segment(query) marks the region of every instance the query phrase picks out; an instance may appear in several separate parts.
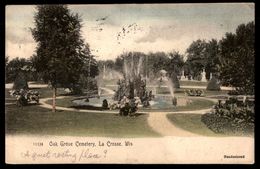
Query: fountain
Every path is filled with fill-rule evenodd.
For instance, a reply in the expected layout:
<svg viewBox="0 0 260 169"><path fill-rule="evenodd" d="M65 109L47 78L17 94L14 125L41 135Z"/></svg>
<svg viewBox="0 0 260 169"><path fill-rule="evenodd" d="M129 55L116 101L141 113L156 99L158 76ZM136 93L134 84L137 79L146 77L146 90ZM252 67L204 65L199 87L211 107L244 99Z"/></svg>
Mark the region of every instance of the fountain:
<svg viewBox="0 0 260 169"><path fill-rule="evenodd" d="M160 73L161 77L159 79L159 87L161 87L161 84L164 83L165 83L168 88L170 92L170 94L172 101L172 103L175 107L177 104L177 99L174 95L174 85L171 80L167 77L167 72L165 70L161 70Z"/></svg>
<svg viewBox="0 0 260 169"><path fill-rule="evenodd" d="M118 79L117 83L117 87L114 91L108 88L109 85L106 86L104 79L106 79L108 75L103 75L109 71L110 71L108 67L103 67L103 74L99 76L98 81L98 97L89 97L88 103L80 98L73 101L76 107L85 107L86 109L105 110L111 109L109 110L119 109L119 115L133 115L137 110L137 108L143 111L159 110L168 111L172 111L177 105L177 99L174 93L174 85L171 79L167 76L167 72L164 70L160 71L161 77L154 81L146 79L144 75L143 64L144 58L140 57L134 60L132 55L132 57L124 58L123 67L123 75L118 76L116 73L114 79ZM160 94L156 92L157 84L163 88L167 88L170 94ZM185 106L186 104L185 98L178 98L178 106ZM164 90L158 90L159 92Z"/></svg>
<svg viewBox="0 0 260 169"><path fill-rule="evenodd" d="M135 101L140 99L141 104L143 107L147 107L150 105L149 102L152 98L152 91L147 92L146 85L146 79L143 79L140 72L142 67L142 57L139 58L138 63L139 64L134 64L133 56L130 65L125 57L124 62L124 77L123 79L119 79L117 83L118 87L116 92L114 96L114 100L116 100L122 104L120 105L123 105L130 101Z"/></svg>

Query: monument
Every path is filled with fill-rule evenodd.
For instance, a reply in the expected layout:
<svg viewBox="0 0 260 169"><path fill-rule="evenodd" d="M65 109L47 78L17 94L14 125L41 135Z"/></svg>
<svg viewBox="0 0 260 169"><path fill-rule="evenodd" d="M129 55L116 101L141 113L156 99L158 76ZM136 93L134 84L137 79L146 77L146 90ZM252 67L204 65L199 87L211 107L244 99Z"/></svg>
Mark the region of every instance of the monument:
<svg viewBox="0 0 260 169"><path fill-rule="evenodd" d="M202 78L201 81L203 82L207 82L206 77L206 73L204 68L203 71L201 74Z"/></svg>
<svg viewBox="0 0 260 169"><path fill-rule="evenodd" d="M185 77L187 76L184 75L184 71L183 69L182 74L180 80L183 81L187 81L189 79Z"/></svg>

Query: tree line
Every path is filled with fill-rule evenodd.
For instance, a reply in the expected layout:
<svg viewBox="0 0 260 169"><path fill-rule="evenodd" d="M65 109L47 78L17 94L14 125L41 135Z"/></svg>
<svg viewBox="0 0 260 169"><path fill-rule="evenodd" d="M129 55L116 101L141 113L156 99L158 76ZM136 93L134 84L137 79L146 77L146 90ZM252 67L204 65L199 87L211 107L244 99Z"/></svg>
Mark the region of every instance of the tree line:
<svg viewBox="0 0 260 169"><path fill-rule="evenodd" d="M104 65L110 68L118 71L123 72L124 59L129 60L133 55L135 60L135 64L137 64L140 57L142 57L143 65L143 70L142 74L151 77L156 77L160 70L164 69L168 72L170 76L181 76L183 70L185 75L190 79L201 80L201 71L205 70L206 74L206 79L210 80L210 74L220 81L222 85L235 87L239 94L254 94L255 80L254 78L255 74L254 70L255 66L255 52L254 48L255 40L255 22L251 22L239 25L234 33L226 33L222 40L212 39L208 41L199 39L192 42L186 51L185 56L177 51L169 52L170 53L160 52L150 53L146 54L141 52L126 52L120 55L114 60L99 61L98 64L101 72Z"/></svg>

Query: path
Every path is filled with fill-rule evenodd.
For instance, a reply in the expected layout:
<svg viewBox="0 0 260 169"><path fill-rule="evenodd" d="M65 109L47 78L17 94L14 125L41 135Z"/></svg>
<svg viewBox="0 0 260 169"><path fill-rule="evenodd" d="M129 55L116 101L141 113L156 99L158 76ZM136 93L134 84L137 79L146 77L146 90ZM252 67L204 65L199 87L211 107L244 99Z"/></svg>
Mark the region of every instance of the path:
<svg viewBox="0 0 260 169"><path fill-rule="evenodd" d="M48 87L48 84L39 84L32 82L28 82L29 89L30 88L44 88ZM12 89L13 85L13 83L6 83L5 86L6 89Z"/></svg>
<svg viewBox="0 0 260 169"><path fill-rule="evenodd" d="M183 136L187 137L194 136L201 136L182 129L177 127L171 122L168 120L167 115L168 114L178 113L179 114L204 114L211 111L211 107L207 109L196 110L190 111L183 111L164 113L163 112L149 113L148 121L148 125L155 131L159 133L164 136ZM211 99L207 98L207 100L217 101L215 99Z"/></svg>
<svg viewBox="0 0 260 169"><path fill-rule="evenodd" d="M115 92L112 90L108 88L102 87L99 88L103 90L106 92L108 93L106 94L113 95L114 95Z"/></svg>
<svg viewBox="0 0 260 169"><path fill-rule="evenodd" d="M106 113L114 114L119 112L117 111L107 111L93 110L89 110L79 109L71 108L56 106L56 110L72 111L80 112L93 113L105 113L108 114ZM43 98L39 100L40 105L39 106L44 108L51 109L52 109L52 105L46 103L47 101L53 99L51 98ZM66 96L59 96L61 97L56 97L56 99L59 99L66 98ZM68 95L67 97L69 97Z"/></svg>
<svg viewBox="0 0 260 169"><path fill-rule="evenodd" d="M158 113L150 113L148 119L148 125L155 131L163 136L183 136L187 137L194 136L199 136L197 135L192 133L184 130L177 127L169 121L166 115L168 114L166 113L162 113L156 112Z"/></svg>

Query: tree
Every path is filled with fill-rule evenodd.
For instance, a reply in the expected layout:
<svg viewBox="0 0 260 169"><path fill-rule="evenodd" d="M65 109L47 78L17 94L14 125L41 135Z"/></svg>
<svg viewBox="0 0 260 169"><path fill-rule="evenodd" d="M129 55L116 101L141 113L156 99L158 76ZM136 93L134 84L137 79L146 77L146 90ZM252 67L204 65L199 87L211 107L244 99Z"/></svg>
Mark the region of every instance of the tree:
<svg viewBox="0 0 260 169"><path fill-rule="evenodd" d="M200 39L196 41L193 41L191 45L189 47L186 52L187 52L187 59L186 64L188 65L189 69L189 71L193 77L195 77L199 76L201 72L206 66L206 58L205 53L207 44L205 40L200 40Z"/></svg>
<svg viewBox="0 0 260 169"><path fill-rule="evenodd" d="M29 88L28 85L26 77L24 72L20 71L19 71L14 81L13 88L13 89L18 90L23 89L27 89Z"/></svg>
<svg viewBox="0 0 260 169"><path fill-rule="evenodd" d="M254 68L255 62L255 52L254 48L255 40L255 22L250 22L247 24L242 24L238 26L235 33L226 33L225 37L220 41L220 50L221 54L220 63L220 79L224 85L231 86L235 87L238 92L242 94L254 94L255 81L254 76L255 78L255 66Z"/></svg>
<svg viewBox="0 0 260 169"><path fill-rule="evenodd" d="M23 72L23 74L27 80L31 80L31 75L34 70L32 67L31 61L27 59L17 57L9 61L7 65L6 66L6 82L14 82L18 75L19 76L20 71L21 72Z"/></svg>
<svg viewBox="0 0 260 169"><path fill-rule="evenodd" d="M170 73L175 72L175 74L180 75L181 75L182 67L183 69L184 63L183 57L180 53L179 55L179 52L178 52L175 51L171 52L168 54L170 59L168 63L167 68L168 73L172 74Z"/></svg>
<svg viewBox="0 0 260 169"><path fill-rule="evenodd" d="M5 56L5 68L8 64L9 60L9 56Z"/></svg>
<svg viewBox="0 0 260 169"><path fill-rule="evenodd" d="M177 76L180 75L181 75L182 67L183 69L184 63L183 57L180 53L179 55L179 52L173 51L168 54L169 56L169 62L167 63L167 67L166 69L169 74L169 76L170 76L175 88L180 88L179 80Z"/></svg>
<svg viewBox="0 0 260 169"><path fill-rule="evenodd" d="M162 52L158 52L154 53L149 53L147 57L148 57L148 66L147 70L151 71L153 74L154 75L158 74L160 71L161 70L167 70L167 67L170 59L169 58L166 53Z"/></svg>
<svg viewBox="0 0 260 169"><path fill-rule="evenodd" d="M211 73L216 77L220 76L219 75L220 55L220 49L218 41L215 39L213 39L208 42L207 41L205 52L205 56L206 62L205 66L206 76L207 79L210 79L210 73Z"/></svg>
<svg viewBox="0 0 260 169"><path fill-rule="evenodd" d="M86 56L83 50L85 50L85 46L80 34L81 26L81 20L77 14L72 14L66 5L38 5L36 8L37 11L34 17L35 28L31 29L32 33L34 39L37 43L35 63L36 70L41 73L44 80L50 83L53 89L53 110L55 113L55 105L56 93L57 87L74 88L77 83L84 64L84 60L86 60L88 56Z"/></svg>
<svg viewBox="0 0 260 169"><path fill-rule="evenodd" d="M76 87L75 90L79 92L75 92L75 94L81 93L82 92L81 88L82 89L94 90L98 87L95 85L97 85L94 78L97 76L99 72L98 63L96 60L94 55L91 55L89 52L87 59L84 60L84 62L80 76L79 82L77 87L81 89L78 89ZM87 47L88 46L84 47L87 48Z"/></svg>

